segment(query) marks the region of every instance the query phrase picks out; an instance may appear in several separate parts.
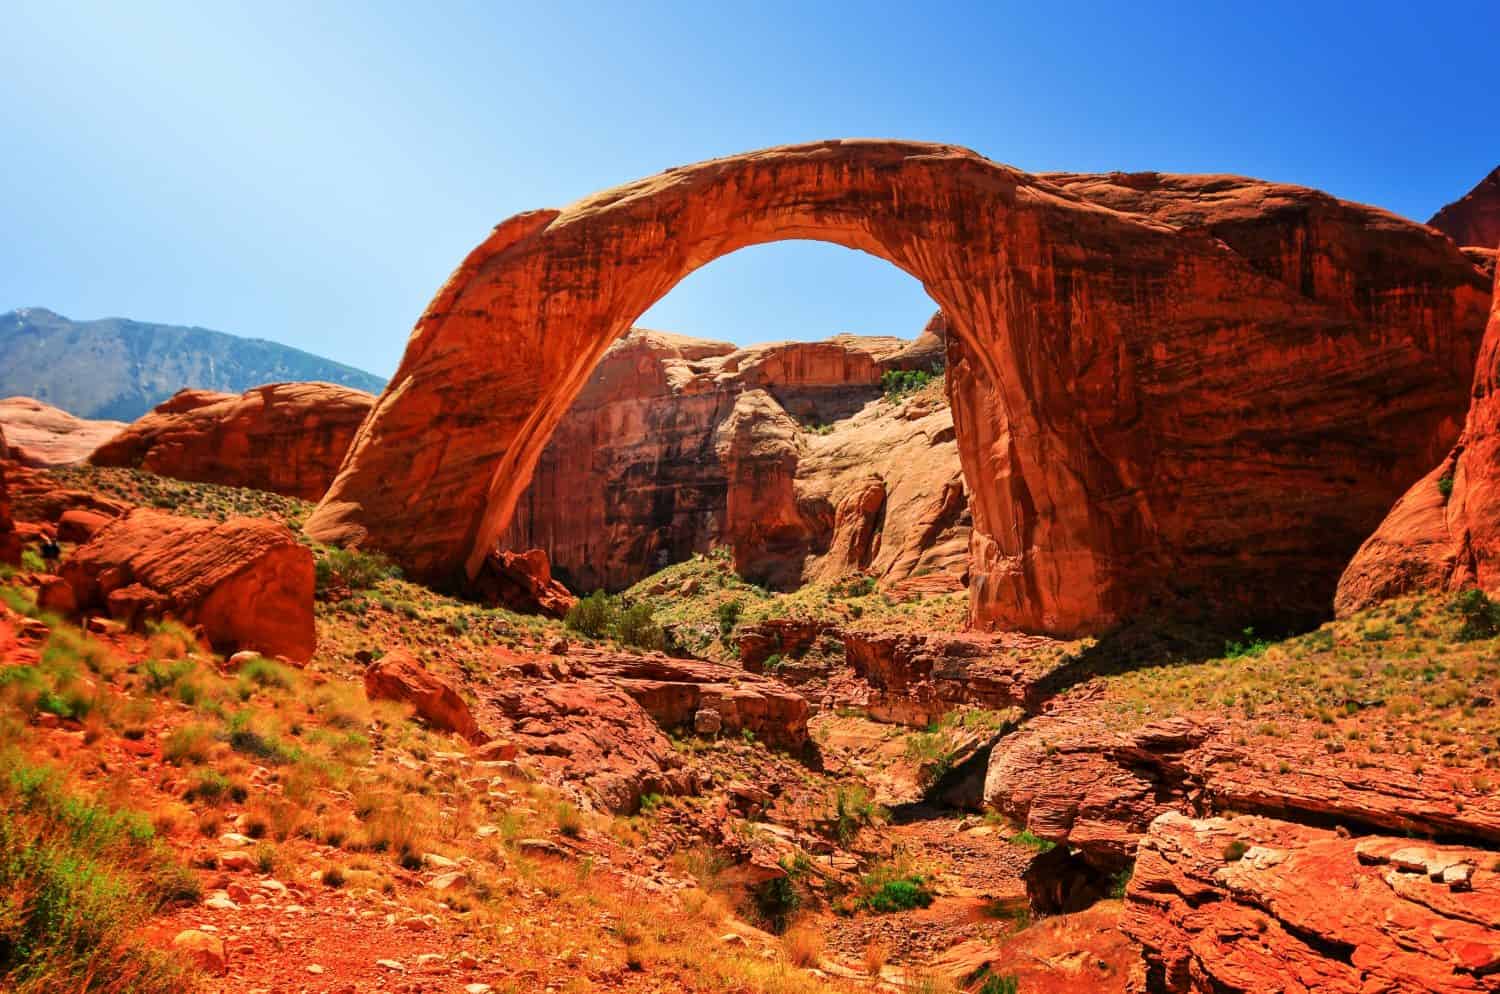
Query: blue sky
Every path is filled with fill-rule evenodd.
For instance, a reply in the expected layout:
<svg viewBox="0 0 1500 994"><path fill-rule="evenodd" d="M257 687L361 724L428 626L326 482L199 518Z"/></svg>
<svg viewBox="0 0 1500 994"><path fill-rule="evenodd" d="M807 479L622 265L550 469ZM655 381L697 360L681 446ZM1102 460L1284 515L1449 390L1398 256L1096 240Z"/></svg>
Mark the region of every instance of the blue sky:
<svg viewBox="0 0 1500 994"><path fill-rule="evenodd" d="M1305 183L1423 220L1500 163L1500 119L1494 107L1500 3L1166 4L658 4L342 3L168 4L3 0L7 52L0 91L0 309L39 304L76 318L115 316L205 326L284 342L389 375L416 317L447 274L492 225L520 210L555 205L670 166L766 146L832 137L879 136L954 142L1025 169L1217 171ZM915 281L876 259L818 243L783 243L738 252L690 276L641 321L653 327L742 342L823 336L837 332L915 334L933 308Z"/></svg>

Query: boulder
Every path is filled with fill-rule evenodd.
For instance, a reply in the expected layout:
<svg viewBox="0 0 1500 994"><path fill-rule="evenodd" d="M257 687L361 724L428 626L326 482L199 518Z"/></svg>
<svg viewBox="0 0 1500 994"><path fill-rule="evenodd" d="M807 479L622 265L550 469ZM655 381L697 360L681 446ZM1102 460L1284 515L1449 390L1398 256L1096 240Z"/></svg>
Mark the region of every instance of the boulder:
<svg viewBox="0 0 1500 994"><path fill-rule="evenodd" d="M1357 839L1330 830L1258 817L1192 819L1171 812L1156 819L1142 840L1126 896L1122 929L1143 948L1145 990L1166 994L1206 994L1223 991L1305 991L1323 994L1366 994L1373 991L1473 994L1500 992L1500 875L1490 871L1496 852L1456 846L1431 847L1430 855L1445 868L1469 867L1472 889L1431 873L1426 859L1414 866L1399 856L1410 840L1374 836Z"/></svg>
<svg viewBox="0 0 1500 994"><path fill-rule="evenodd" d="M1335 611L1342 617L1389 598L1422 591L1452 591L1476 584L1488 590L1500 589L1500 276L1497 272L1489 322L1474 377L1471 401L1461 438L1443 460L1416 483L1398 501L1354 555L1339 580L1334 601Z"/></svg>
<svg viewBox="0 0 1500 994"><path fill-rule="evenodd" d="M57 540L79 544L86 543L101 529L116 519L117 515L81 508L73 508L63 512L57 523L56 536Z"/></svg>
<svg viewBox="0 0 1500 994"><path fill-rule="evenodd" d="M371 700L391 700L408 704L432 727L457 734L473 743L484 743L488 738L480 729L466 702L450 684L430 672L405 649L395 649L370 664L364 674L365 692Z"/></svg>
<svg viewBox="0 0 1500 994"><path fill-rule="evenodd" d="M233 518L221 523L139 508L101 528L62 565L61 576L71 590L78 611L102 611L133 624L152 618L170 617L199 628L218 651L231 652L248 649L305 662L315 650L313 556L284 525L262 519Z"/></svg>
<svg viewBox="0 0 1500 994"><path fill-rule="evenodd" d="M223 940L213 933L195 929L180 931L174 938L172 944L174 951L202 972L221 977L227 973L227 952Z"/></svg>
<svg viewBox="0 0 1500 994"><path fill-rule="evenodd" d="M92 450L89 461L95 465L135 467L178 479L260 489L315 501L327 490L358 427L372 409L375 397L362 391L322 381L265 384L239 395L184 389Z"/></svg>
<svg viewBox="0 0 1500 994"><path fill-rule="evenodd" d="M563 584L553 578L546 553L539 548L524 552L492 551L474 585L475 593L487 603L499 605L520 613L538 614L561 620L576 603L576 599Z"/></svg>
<svg viewBox="0 0 1500 994"><path fill-rule="evenodd" d="M96 447L127 426L122 422L105 420L89 420L76 417L68 412L29 397L17 397L0 400L0 422L8 436L12 459L26 466L41 468L74 465L84 462Z"/></svg>
<svg viewBox="0 0 1500 994"><path fill-rule="evenodd" d="M1500 246L1500 165L1496 168L1460 199L1443 207L1428 221L1429 225L1440 230L1460 246L1475 246L1490 249Z"/></svg>

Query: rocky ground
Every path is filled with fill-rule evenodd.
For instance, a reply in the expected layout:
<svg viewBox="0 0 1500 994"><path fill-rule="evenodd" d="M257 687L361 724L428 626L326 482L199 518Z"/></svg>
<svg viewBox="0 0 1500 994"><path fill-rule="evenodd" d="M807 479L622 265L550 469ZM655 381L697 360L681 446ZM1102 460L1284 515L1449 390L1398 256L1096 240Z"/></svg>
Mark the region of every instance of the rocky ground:
<svg viewBox="0 0 1500 994"><path fill-rule="evenodd" d="M889 989L999 991L1263 989L1291 961L1323 978L1313 990L1493 990L1500 977L1496 700L1500 695L1494 615L1439 596L1396 601L1282 640L1143 625L1102 641L961 633L955 600L843 581L779 595L743 582L722 554L699 556L639 582L626 596L655 617L660 636L617 627L595 637L557 620L456 600L402 579L380 560L299 544L312 582L316 647L303 659L264 657L218 640L235 630L188 578L173 592L175 612L196 618L197 631L101 610L81 628L37 605L99 581L113 534L168 508L211 531L249 515L269 528L300 523L309 506L292 498L111 469L9 469L7 490L26 551L0 587L0 742L11 770L1 839L31 838L133 886L119 893L67 878L97 965L139 978L134 990L319 991L792 991ZM277 541L224 541L203 576L244 561L261 597L291 581ZM63 535L61 578L33 550L43 527ZM120 557L139 587L155 591L163 567ZM630 644L657 638L688 659Z"/></svg>

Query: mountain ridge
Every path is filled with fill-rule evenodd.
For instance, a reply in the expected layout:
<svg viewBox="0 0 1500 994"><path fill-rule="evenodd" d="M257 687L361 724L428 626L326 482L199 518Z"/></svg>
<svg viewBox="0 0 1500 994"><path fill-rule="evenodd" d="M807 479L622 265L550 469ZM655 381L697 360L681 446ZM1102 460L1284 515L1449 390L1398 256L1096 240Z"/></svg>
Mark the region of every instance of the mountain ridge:
<svg viewBox="0 0 1500 994"><path fill-rule="evenodd" d="M22 307L0 314L0 352L7 360L0 372L0 396L22 395L37 398L81 417L132 421L185 386L237 393L270 382L317 379L379 394L387 381L363 370L264 338L244 337L197 326L181 326L112 317L77 322L45 307Z"/></svg>

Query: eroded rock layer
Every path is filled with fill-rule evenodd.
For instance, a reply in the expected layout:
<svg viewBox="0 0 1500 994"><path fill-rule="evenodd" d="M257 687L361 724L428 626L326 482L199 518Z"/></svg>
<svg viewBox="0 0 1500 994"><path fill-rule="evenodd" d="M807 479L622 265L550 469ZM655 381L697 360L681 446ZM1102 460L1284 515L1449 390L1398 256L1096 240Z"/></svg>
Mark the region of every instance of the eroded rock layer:
<svg viewBox="0 0 1500 994"><path fill-rule="evenodd" d="M23 465L34 467L66 466L84 462L95 448L126 427L122 421L89 420L76 417L66 411L28 397L11 397L0 401L0 423L7 432L11 449L10 457Z"/></svg>
<svg viewBox="0 0 1500 994"><path fill-rule="evenodd" d="M1146 969L1140 990L1163 994L1214 994L1226 991L1302 991L1320 994L1366 994L1373 991L1467 994L1500 991L1500 878L1493 870L1493 852L1376 836L1356 839L1333 831L1255 817L1191 820L1177 813L1157 818L1142 842L1128 891L1123 929L1142 945Z"/></svg>
<svg viewBox="0 0 1500 994"><path fill-rule="evenodd" d="M357 429L375 402L372 394L331 383L299 382L262 385L239 395L184 389L95 449L88 460L95 465L135 467L179 479L260 489L315 501L326 491Z"/></svg>
<svg viewBox="0 0 1500 994"><path fill-rule="evenodd" d="M1475 246L1488 249L1500 245L1500 166L1460 199L1443 207L1427 223L1446 234L1461 246Z"/></svg>
<svg viewBox="0 0 1500 994"><path fill-rule="evenodd" d="M1500 277L1498 273L1490 319L1475 373L1471 403L1462 436L1446 457L1403 495L1349 563L1338 584L1334 607L1340 615L1347 615L1385 599L1419 591L1449 591L1475 584L1490 590L1500 587Z"/></svg>
<svg viewBox="0 0 1500 994"><path fill-rule="evenodd" d="M934 334L914 341L844 336L821 342L776 344L746 348L638 329L611 346L546 447L500 545L507 549L543 548L560 578L576 591L623 588L660 568L722 544L734 545L747 576L782 586L869 570L890 584L917 583L930 590L961 589L967 551L966 507L951 419L941 402L918 409L882 400L881 377L888 370L940 366L943 348ZM779 540L768 546L760 541L766 531Z"/></svg>
<svg viewBox="0 0 1500 994"><path fill-rule="evenodd" d="M1446 238L1428 228L1309 190L1229 177L1038 178L951 146L885 141L834 141L768 150L677 168L558 209L523 213L501 224L459 267L419 321L394 379L355 439L335 482L306 527L316 539L384 548L419 578L455 587L468 583L507 528L547 442L610 345L684 276L715 258L757 242L812 237L873 253L917 277L947 317L964 371L948 380L972 511L971 620L978 625L1081 632L1181 601L1297 611L1330 595L1339 569L1403 487L1448 448L1456 433L1489 294L1477 268Z"/></svg>

